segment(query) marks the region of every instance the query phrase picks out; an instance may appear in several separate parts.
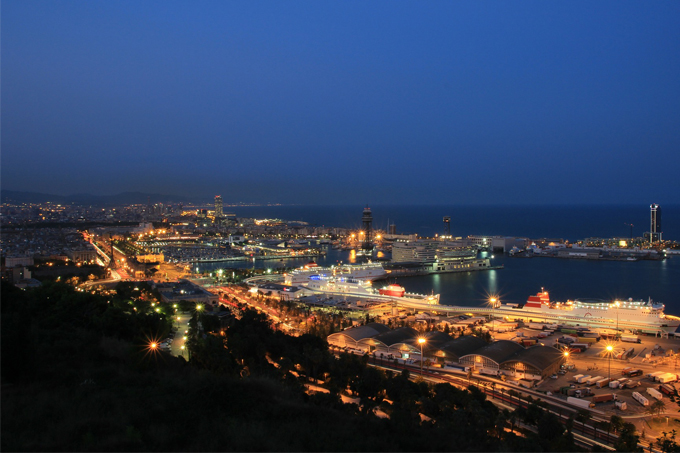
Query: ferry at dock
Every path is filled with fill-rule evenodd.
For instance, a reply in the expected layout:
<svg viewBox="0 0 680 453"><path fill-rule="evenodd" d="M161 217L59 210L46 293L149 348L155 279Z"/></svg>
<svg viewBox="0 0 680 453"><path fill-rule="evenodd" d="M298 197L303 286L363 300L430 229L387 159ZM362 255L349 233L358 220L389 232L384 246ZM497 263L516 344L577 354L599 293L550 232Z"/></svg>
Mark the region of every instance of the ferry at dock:
<svg viewBox="0 0 680 453"><path fill-rule="evenodd" d="M310 277L316 275L320 275L326 277L342 277L365 281L373 281L386 278L389 274L380 263L348 264L338 266L322 267L312 261L303 267L284 274L284 285L297 286L302 285L308 282Z"/></svg>
<svg viewBox="0 0 680 453"><path fill-rule="evenodd" d="M542 291L530 297L522 307L511 309L513 313L529 318L547 319L555 322L598 327L618 327L619 329L638 330L649 333L664 332L674 332L680 325L680 317L664 314L665 305L651 300L619 300L609 301L598 299L577 299L564 302L552 302L547 291ZM509 310L503 310L504 316Z"/></svg>
<svg viewBox="0 0 680 453"><path fill-rule="evenodd" d="M309 277L308 281L301 285L311 291L322 293L360 297L364 298L389 302L406 303L411 302L419 304L434 305L438 305L439 301L440 295L430 295L409 293L400 285L392 284L377 288L373 287L373 282L366 280L358 280L353 278L341 277L330 277L319 275L314 275Z"/></svg>

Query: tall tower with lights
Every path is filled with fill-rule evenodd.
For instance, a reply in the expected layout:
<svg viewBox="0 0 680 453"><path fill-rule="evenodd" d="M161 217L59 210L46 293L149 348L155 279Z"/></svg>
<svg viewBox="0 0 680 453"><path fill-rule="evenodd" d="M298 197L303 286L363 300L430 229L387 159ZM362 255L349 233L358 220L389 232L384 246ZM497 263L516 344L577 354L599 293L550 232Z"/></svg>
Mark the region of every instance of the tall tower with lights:
<svg viewBox="0 0 680 453"><path fill-rule="evenodd" d="M650 244L662 240L661 217L661 209L659 205L655 203L650 205L650 231L649 236Z"/></svg>
<svg viewBox="0 0 680 453"><path fill-rule="evenodd" d="M367 205L363 211L362 221L363 227L364 236L362 245L362 249L367 252L371 251L373 250L372 237L372 221L373 221L371 209Z"/></svg>
<svg viewBox="0 0 680 453"><path fill-rule="evenodd" d="M215 195L215 218L218 219L223 217L223 203L221 195L217 195L216 197Z"/></svg>
<svg viewBox="0 0 680 453"><path fill-rule="evenodd" d="M451 235L450 227L451 217L449 216L445 216L443 217L444 227L444 232L447 237L450 237Z"/></svg>

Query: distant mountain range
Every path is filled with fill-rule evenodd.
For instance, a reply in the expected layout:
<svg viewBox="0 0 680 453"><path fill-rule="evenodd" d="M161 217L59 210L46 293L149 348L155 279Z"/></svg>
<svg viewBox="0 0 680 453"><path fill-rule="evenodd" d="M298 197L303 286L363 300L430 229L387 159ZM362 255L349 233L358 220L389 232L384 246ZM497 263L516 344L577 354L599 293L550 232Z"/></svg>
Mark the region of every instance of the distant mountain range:
<svg viewBox="0 0 680 453"><path fill-rule="evenodd" d="M189 203L195 201L182 196L172 195L142 193L140 192L124 192L119 194L103 196L87 194L74 194L65 196L31 192L27 192L7 190L1 190L1 202L18 204L25 203L44 203L48 202L60 204L94 205L99 206L114 206L136 204L145 204L150 201L152 203Z"/></svg>

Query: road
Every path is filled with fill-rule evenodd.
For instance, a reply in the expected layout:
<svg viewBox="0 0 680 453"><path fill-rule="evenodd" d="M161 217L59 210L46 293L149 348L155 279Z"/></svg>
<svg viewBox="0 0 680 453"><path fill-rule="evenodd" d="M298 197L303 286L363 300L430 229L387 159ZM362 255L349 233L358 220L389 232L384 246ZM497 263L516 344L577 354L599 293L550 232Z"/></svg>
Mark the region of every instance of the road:
<svg viewBox="0 0 680 453"><path fill-rule="evenodd" d="M181 348L186 344L184 339L188 332L189 326L190 314L177 312L174 317L173 327L177 329L170 347L170 353L175 356L182 356L186 359L188 359L188 350Z"/></svg>

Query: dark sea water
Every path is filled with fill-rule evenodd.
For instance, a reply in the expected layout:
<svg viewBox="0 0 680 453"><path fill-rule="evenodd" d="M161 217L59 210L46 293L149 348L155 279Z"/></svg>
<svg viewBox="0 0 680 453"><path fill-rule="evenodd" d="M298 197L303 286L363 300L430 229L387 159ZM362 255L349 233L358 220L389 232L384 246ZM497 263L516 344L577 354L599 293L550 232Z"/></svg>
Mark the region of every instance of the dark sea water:
<svg viewBox="0 0 680 453"><path fill-rule="evenodd" d="M433 292L441 294L441 304L473 306L483 304L490 294L498 294L504 302L525 302L528 296L545 288L555 301L583 297L652 299L666 303L666 313L680 315L680 255L661 261L638 261L634 262L569 260L553 258L513 258L497 253L492 259L492 266L504 265L504 269L460 274L443 274L404 278L397 280L410 292L428 293ZM422 236L432 236L443 231L442 217L450 214L452 235L463 236L472 234L517 236L535 238L563 238L572 241L588 237L628 237L631 229L625 223L634 224L633 234L638 237L648 230L649 206L565 207L498 207L452 206L372 207L375 228L385 229L388 222L396 224L398 233L417 233ZM242 217L279 218L290 220L302 220L314 225L345 227L360 227L363 206L349 207L259 207L235 208L231 211ZM662 207L662 224L665 238L680 240L680 205ZM265 267L302 266L308 259L229 264L234 267ZM328 265L351 260L348 252L329 250L327 256L318 263ZM226 266L222 262L200 266L204 269L217 269Z"/></svg>
<svg viewBox="0 0 680 453"><path fill-rule="evenodd" d="M451 233L456 236L479 235L496 235L538 238L563 238L571 241L588 237L627 237L631 234L629 224L634 224L633 233L637 238L649 229L649 206L645 205L625 206L408 206L371 206L374 220L373 225L375 229L386 229L388 222L396 225L398 233L417 233L422 236L432 236L443 233L443 216L451 216ZM330 226L356 228L361 227L362 205L349 206L320 206L224 207L225 212L232 212L241 217L274 218L305 221L314 226ZM680 205L662 205L662 223L664 238L680 240Z"/></svg>

